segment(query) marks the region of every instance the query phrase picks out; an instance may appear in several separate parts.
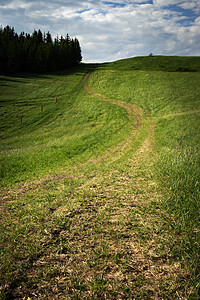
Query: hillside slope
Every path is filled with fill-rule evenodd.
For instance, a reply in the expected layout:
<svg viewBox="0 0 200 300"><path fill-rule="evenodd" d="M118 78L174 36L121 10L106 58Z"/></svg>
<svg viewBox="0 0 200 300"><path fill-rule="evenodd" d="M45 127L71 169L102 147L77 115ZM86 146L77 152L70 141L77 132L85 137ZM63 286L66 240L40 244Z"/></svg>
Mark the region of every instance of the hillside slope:
<svg viewBox="0 0 200 300"><path fill-rule="evenodd" d="M0 98L9 117L16 107L23 112L22 123L15 124L7 117L2 137L3 147L1 154L3 165L3 183L1 203L2 220L1 225L2 254L1 269L1 292L3 299L30 297L32 299L121 299L197 299L199 294L199 228L200 190L199 183L200 173L199 169L200 81L200 58L154 57L143 57L119 61L107 64L83 65L69 74L51 75L38 78L9 78L1 77L1 87L4 92ZM37 102L37 108L34 115L30 110L34 111L33 107ZM14 88L8 91L8 85Z"/></svg>

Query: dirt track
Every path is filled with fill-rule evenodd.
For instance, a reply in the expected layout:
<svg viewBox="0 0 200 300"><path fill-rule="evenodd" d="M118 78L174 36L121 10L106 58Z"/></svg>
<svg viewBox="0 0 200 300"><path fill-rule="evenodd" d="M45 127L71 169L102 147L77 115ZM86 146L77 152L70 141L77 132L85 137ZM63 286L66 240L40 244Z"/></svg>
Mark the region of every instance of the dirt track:
<svg viewBox="0 0 200 300"><path fill-rule="evenodd" d="M117 105L124 108L127 111L129 119L131 129L131 133L126 139L123 143L123 144L118 147L117 150L119 153L128 146L133 137L142 125L142 121L144 117L151 121L149 124L149 129L152 130L154 126L153 123L152 119L148 116L146 114L142 108L134 104L124 102L119 100L113 99L101 94L97 93L90 88L89 84L89 80L92 73L86 74L82 81L82 85L87 94L91 96L107 102L113 104Z"/></svg>
<svg viewBox="0 0 200 300"><path fill-rule="evenodd" d="M29 196L35 194L46 198L48 194L46 186L49 182L55 181L57 190L56 197L62 200L61 206L51 212L51 218L63 220L62 224L46 229L41 245L43 251L28 261L26 269L22 270L22 274L27 277L27 282L36 282L33 286L29 286L21 280L14 280L6 289L14 299L28 296L32 299L83 299L146 299L181 298L180 282L185 275L180 265L171 257L168 233L165 233L165 217L161 211L160 200L161 196L158 191L157 185L153 178L152 168L154 151L154 122L138 106L115 100L95 92L89 87L90 73L84 77L82 84L85 91L90 95L99 99L122 107L127 110L131 129L131 134L119 145L105 152L101 157L90 161L57 175L42 180L36 184L32 182L29 187L25 186L17 195L25 203ZM133 143L137 140L137 136L143 128L147 132L143 141L136 151L132 150ZM9 199L15 199L16 189L9 193ZM38 273L44 274L41 281L37 281ZM64 179L69 180L66 188ZM67 206L62 203L72 203Z"/></svg>

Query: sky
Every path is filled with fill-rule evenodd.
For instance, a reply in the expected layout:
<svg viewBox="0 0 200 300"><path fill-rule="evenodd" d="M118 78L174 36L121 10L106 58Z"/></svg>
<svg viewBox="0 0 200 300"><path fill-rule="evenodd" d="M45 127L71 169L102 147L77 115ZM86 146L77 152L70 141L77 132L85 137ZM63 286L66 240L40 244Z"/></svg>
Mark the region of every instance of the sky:
<svg viewBox="0 0 200 300"><path fill-rule="evenodd" d="M107 62L132 57L152 54L159 55L200 56L200 0L109 0L90 0L86 1L82 0L0 0L0 24L3 28L8 25L14 28L16 33L33 33L33 31L39 29L43 32L50 32L53 37L69 34L71 38L78 38L82 50L83 62Z"/></svg>

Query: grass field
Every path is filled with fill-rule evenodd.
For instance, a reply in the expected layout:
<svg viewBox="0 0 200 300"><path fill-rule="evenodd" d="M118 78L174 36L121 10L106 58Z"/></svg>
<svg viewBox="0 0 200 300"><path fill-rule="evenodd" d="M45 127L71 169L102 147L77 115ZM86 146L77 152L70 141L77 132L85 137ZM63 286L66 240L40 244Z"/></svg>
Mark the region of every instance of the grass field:
<svg viewBox="0 0 200 300"><path fill-rule="evenodd" d="M140 57L103 64L81 64L79 68L64 73L50 74L38 76L30 75L22 75L14 77L0 76L1 134L0 156L1 166L1 201L0 208L2 217L0 234L2 243L1 252L1 286L0 290L2 299L106 299L197 299L200 295L200 220L199 216L200 204L200 57L167 57L157 56L155 57Z"/></svg>
<svg viewBox="0 0 200 300"><path fill-rule="evenodd" d="M84 67L82 71L77 70L69 74L50 75L37 77L17 77L13 78L1 77L1 142L1 177L5 183L17 181L39 175L44 172L50 172L65 165L71 164L75 160L88 159L94 151L98 152L102 151L107 147L119 141L127 131L126 126L127 119L126 112L119 108L110 106L96 100L91 101L82 88L81 81L85 71Z"/></svg>

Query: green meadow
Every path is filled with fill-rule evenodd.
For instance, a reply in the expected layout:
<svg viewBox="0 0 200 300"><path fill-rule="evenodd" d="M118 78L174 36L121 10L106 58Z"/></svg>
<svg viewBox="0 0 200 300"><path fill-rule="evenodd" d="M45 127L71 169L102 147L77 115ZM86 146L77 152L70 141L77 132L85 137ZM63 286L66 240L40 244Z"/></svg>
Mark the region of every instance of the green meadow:
<svg viewBox="0 0 200 300"><path fill-rule="evenodd" d="M68 74L48 75L32 77L1 77L1 161L2 165L1 172L1 178L3 183L18 181L50 172L77 161L88 159L94 152L97 153L123 138L123 133L126 129L127 118L126 113L120 108L107 105L96 100L91 101L87 94L82 89L81 81L84 75L85 67L82 71L75 70Z"/></svg>
<svg viewBox="0 0 200 300"><path fill-rule="evenodd" d="M2 299L74 299L198 299L200 292L200 153L200 57L175 57L151 56L132 58L104 64L83 64L66 72L45 75L23 74L16 76L0 76L0 97L1 115L0 124L1 204L1 285L0 290Z"/></svg>

